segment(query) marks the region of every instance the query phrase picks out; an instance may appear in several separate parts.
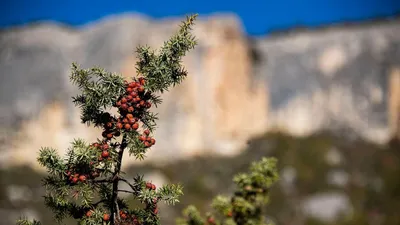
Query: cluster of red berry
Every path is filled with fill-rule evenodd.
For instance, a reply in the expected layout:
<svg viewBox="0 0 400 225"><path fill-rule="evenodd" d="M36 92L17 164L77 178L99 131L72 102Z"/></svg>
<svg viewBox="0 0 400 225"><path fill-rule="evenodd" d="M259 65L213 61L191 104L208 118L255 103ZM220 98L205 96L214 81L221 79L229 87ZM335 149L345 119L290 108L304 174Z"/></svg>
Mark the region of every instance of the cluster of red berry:
<svg viewBox="0 0 400 225"><path fill-rule="evenodd" d="M115 119L114 118L110 118L110 121L106 123L105 123L104 127L104 131L102 133L103 138L110 140L114 137L119 137L120 135L120 131L116 129L115 128L117 127L114 127L115 121Z"/></svg>
<svg viewBox="0 0 400 225"><path fill-rule="evenodd" d="M81 182L83 183L87 181L87 179L94 179L100 176L100 171L98 168L94 168L95 162L91 161L88 167L86 166L79 166L76 168L71 168L65 171L65 173L68 179L69 184L73 185L79 183L77 182ZM104 142L105 143L94 143L90 145L90 147L101 150L101 154L98 159L98 161L102 161L102 160L106 159L110 160L109 146L108 144Z"/></svg>
<svg viewBox="0 0 400 225"><path fill-rule="evenodd" d="M118 107L121 111L125 111L131 113L135 111L140 112L138 111L142 111L151 107L151 103L148 101L151 97L151 93L147 91L146 93L145 90L144 86L145 82L145 79L141 77L136 81L130 82L131 83L126 82L125 85L127 86L125 95L121 96L114 106Z"/></svg>
<svg viewBox="0 0 400 225"><path fill-rule="evenodd" d="M79 182L85 182L87 179L87 175L83 175L82 173L82 175L78 173L72 174L70 170L69 172L67 169L66 173L67 177L68 175L69 181L71 184L75 184Z"/></svg>
<svg viewBox="0 0 400 225"><path fill-rule="evenodd" d="M132 82L125 81L125 86L126 92L118 98L114 106L118 108L120 116L119 118L115 118L108 113L103 113L101 119L103 126L103 130L102 135L105 139L103 144L115 137L119 137L121 133L121 130L128 131L134 130L138 130L139 126L139 122L143 116L143 112L151 107L150 99L152 94L144 89L145 80L142 76L136 80ZM155 139L150 137L149 138L150 131L146 129L139 139L147 148L155 144ZM108 150L103 148L103 153L107 155L106 151ZM108 158L107 156L102 158Z"/></svg>
<svg viewBox="0 0 400 225"><path fill-rule="evenodd" d="M150 190L156 190L156 186L153 184L149 182L146 183L146 188Z"/></svg>
<svg viewBox="0 0 400 225"><path fill-rule="evenodd" d="M79 183L77 182L82 182L82 183L86 182L88 178L90 179L94 179L98 177L99 177L100 174L98 169L94 169L94 168L87 170L85 170L90 172L80 172L72 168L68 170L66 170L66 175L68 179L68 182L73 185ZM93 163L90 164L93 165Z"/></svg>
<svg viewBox="0 0 400 225"><path fill-rule="evenodd" d="M157 207L158 200L156 197L154 200L153 198L152 204L147 204L147 208L153 209L152 210L155 215L156 214L158 213L158 205ZM150 182L147 182L146 184L146 188L150 190L156 190L156 186Z"/></svg>
<svg viewBox="0 0 400 225"><path fill-rule="evenodd" d="M119 129L124 129L128 131L132 129L137 130L139 126L138 121L142 116L145 109L149 109L151 107L151 103L148 101L151 96L151 92L146 92L144 87L145 79L141 77L137 81L129 82L125 82L126 87L126 91L124 95L120 96L120 97L115 104L115 107L117 107L121 116L118 120L117 127Z"/></svg>
<svg viewBox="0 0 400 225"><path fill-rule="evenodd" d="M94 143L89 146L92 147L101 151L101 155L99 156L98 161L103 161L105 159L111 160L110 155L109 148L111 147L107 144L108 143L104 141L101 143Z"/></svg>
<svg viewBox="0 0 400 225"><path fill-rule="evenodd" d="M121 116L121 117L117 119L116 128L119 129L123 129L126 131L132 130L137 130L139 127L138 118L134 118L133 114L129 113L128 112L125 116Z"/></svg>
<svg viewBox="0 0 400 225"><path fill-rule="evenodd" d="M119 109L120 117L107 123L104 130L103 134L106 138L110 139L117 134L120 135L119 130L123 130L127 131L134 130L138 130L139 126L139 122L143 115L144 110L149 109L151 106L150 99L152 94L144 89L145 80L142 76L136 80L131 82L125 82L126 87L126 91L124 95L120 96L114 106ZM139 139L143 143L146 148L150 147L155 144L155 139L150 137L149 138L150 131L146 129Z"/></svg>
<svg viewBox="0 0 400 225"><path fill-rule="evenodd" d="M105 221L109 221L110 219L110 214L106 213L104 213L103 216L103 220ZM92 210L88 210L85 215L87 216L85 217L91 217L93 215L94 211Z"/></svg>
<svg viewBox="0 0 400 225"><path fill-rule="evenodd" d="M145 130L141 136L140 135L139 139L145 146L146 147L150 147L155 144L155 139L150 137L149 136L150 132L149 130Z"/></svg>
<svg viewBox="0 0 400 225"><path fill-rule="evenodd" d="M116 221L118 222L115 224L122 225L138 225L140 224L138 220L135 215L130 215L127 211L121 210L119 213L120 217L120 221ZM108 221L110 220L110 214L106 213L103 216L103 220L107 222ZM87 217L91 217L93 213L93 210L89 210L86 214Z"/></svg>
<svg viewBox="0 0 400 225"><path fill-rule="evenodd" d="M139 225L140 223L135 215L131 214L128 212L124 210L120 210L119 214L120 216L120 221L117 221L117 224L122 225L128 224L131 225L131 224L135 225ZM152 204L148 204L147 207L152 209L153 213L156 214L158 213L158 206L157 208L158 199L156 198L154 198ZM156 186L153 184L149 182L147 182L145 186L147 189L152 190L156 190ZM110 219L110 214L106 213L104 213L103 216L103 220L105 221L109 221ZM90 218L93 214L93 210L90 210L86 212L86 216Z"/></svg>
<svg viewBox="0 0 400 225"><path fill-rule="evenodd" d="M130 214L126 211L122 210L119 212L120 216L120 221L117 222L118 225L138 225L139 223L139 222L135 215Z"/></svg>

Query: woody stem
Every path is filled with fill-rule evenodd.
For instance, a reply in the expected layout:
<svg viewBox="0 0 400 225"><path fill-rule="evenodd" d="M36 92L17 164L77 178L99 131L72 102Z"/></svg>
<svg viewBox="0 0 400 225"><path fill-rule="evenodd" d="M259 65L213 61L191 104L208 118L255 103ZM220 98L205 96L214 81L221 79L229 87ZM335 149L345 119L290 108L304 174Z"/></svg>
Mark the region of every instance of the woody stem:
<svg viewBox="0 0 400 225"><path fill-rule="evenodd" d="M111 198L113 207L111 209L111 218L112 224L115 224L116 219L120 220L119 215L119 208L117 200L118 200L118 188L119 180L120 180L119 176L121 169L123 154L125 149L127 145L127 137L125 133L123 136L122 142L120 146L120 151L118 152L118 156L115 169L113 176L113 177L112 200Z"/></svg>

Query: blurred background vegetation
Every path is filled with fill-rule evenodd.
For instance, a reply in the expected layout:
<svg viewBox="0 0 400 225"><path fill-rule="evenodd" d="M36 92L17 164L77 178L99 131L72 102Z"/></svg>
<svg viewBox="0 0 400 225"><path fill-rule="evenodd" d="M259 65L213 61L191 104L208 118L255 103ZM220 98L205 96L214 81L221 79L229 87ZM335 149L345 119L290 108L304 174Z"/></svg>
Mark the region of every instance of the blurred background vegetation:
<svg viewBox="0 0 400 225"><path fill-rule="evenodd" d="M400 153L399 142L393 141L385 147L379 146L360 140L349 140L341 139L327 132L301 138L297 138L281 133L269 133L250 140L247 149L242 153L234 157L197 157L187 160L181 160L165 165L149 164L138 166L132 166L125 172L132 177L137 174L159 173L167 182L184 184L184 194L179 204L174 207L162 207L161 214L163 224L173 224L176 218L187 205L194 204L203 212L209 211L212 198L218 194L230 194L233 188L232 178L235 173L245 171L251 162L258 160L264 156L275 156L279 161L280 181L272 188L270 203L266 210L268 216L279 224L343 225L374 224L396 225L400 223L400 216L397 211L400 206ZM24 168L10 168L1 171L2 182L7 182L9 187L1 186L0 197L0 205L22 212L26 209L33 208L39 213L44 224L53 224L52 214L43 206L42 197L44 191L39 181L44 176L26 167ZM315 213L316 208L330 208L335 214ZM26 189L18 189L26 185ZM131 200L129 204L136 205Z"/></svg>

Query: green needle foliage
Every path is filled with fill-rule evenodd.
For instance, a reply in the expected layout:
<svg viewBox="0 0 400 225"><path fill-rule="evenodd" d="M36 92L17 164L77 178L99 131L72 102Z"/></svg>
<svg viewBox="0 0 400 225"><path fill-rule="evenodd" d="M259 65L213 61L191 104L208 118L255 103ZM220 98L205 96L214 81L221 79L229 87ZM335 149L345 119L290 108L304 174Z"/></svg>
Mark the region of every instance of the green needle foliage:
<svg viewBox="0 0 400 225"><path fill-rule="evenodd" d="M214 210L214 213L207 213L204 219L196 208L197 207L191 205L183 211L184 218L177 218L177 225L202 225L206 224L213 225L265 225L269 224L264 215L262 210L268 202L268 195L270 187L278 180L278 174L276 165L277 161L275 158L263 158L258 162L254 162L250 167L250 171L246 173L237 174L233 180L236 185L236 190L232 197L219 196L215 197L211 206Z"/></svg>
<svg viewBox="0 0 400 225"><path fill-rule="evenodd" d="M192 26L197 15L193 15L186 18L180 27L179 31L165 43L159 51L155 51L146 46L137 48L138 61L136 67L139 76L129 81L124 80L120 75L108 72L100 68L82 69L76 64L72 64L71 82L79 88L81 93L73 98L73 102L81 109L81 117L82 123L103 128L102 138L98 139L96 143L88 143L81 139L74 140L65 157L59 156L56 150L51 148L41 148L38 158L38 162L47 169L48 175L43 181L46 191L44 198L45 203L53 212L56 219L60 223L66 218L74 218L80 225L114 225L118 224L153 225L160 224L159 220L157 203L161 201L170 204L175 204L183 193L181 185L167 185L157 188L150 182L144 180L142 176L136 176L133 183L128 182L121 170L121 164L125 151L139 160L144 159L146 152L156 141L151 136L156 127L157 115L150 111L151 106L156 106L161 103L159 94L180 83L188 74L181 64L182 57L197 44L190 32ZM118 196L122 192L129 193L137 200L142 203L142 207L129 209L127 203ZM40 225L38 221L29 221L25 219L19 219L17 225ZM130 190L119 190L119 182L124 182L128 184ZM118 112L115 116L109 112L112 107L118 108Z"/></svg>

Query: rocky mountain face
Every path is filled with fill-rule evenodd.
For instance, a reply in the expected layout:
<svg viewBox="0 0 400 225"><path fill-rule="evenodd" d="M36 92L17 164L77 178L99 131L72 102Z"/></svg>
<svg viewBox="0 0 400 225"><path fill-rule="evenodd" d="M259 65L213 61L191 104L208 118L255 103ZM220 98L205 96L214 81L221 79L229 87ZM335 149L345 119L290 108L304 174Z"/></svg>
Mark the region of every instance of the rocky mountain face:
<svg viewBox="0 0 400 225"><path fill-rule="evenodd" d="M341 134L360 136L376 143L384 143L399 131L400 93L400 20L348 27L336 27L325 30L300 32L249 40L245 35L239 20L233 15L216 15L198 20L193 33L198 37L199 45L183 59L190 76L180 85L163 94L164 103L156 109L160 119L156 133L157 144L148 155L149 160L165 161L205 154L235 155L244 149L249 138L271 130L279 129L295 135L305 135L322 130L331 130ZM62 153L67 150L69 142L78 136L92 142L100 135L100 131L80 124L79 112L71 102L71 97L79 93L69 82L70 64L75 61L83 67L99 66L127 77L135 76L135 48L139 45L158 47L174 33L181 19L155 20L136 15L113 17L75 29L52 23L44 23L0 31L0 134L0 165L5 167L18 164L26 164L36 167L36 153L41 146L55 147Z"/></svg>
<svg viewBox="0 0 400 225"><path fill-rule="evenodd" d="M268 120L272 126L287 129L290 133L301 135L323 129L339 131L348 131L346 135L352 134L379 143L384 143L398 131L400 108L399 75L400 55L400 21L347 27L343 26L330 28L323 31L310 31L278 37L264 38L256 41L255 48L259 51L260 59L259 66L255 66L260 77L264 78L269 91L269 113Z"/></svg>

